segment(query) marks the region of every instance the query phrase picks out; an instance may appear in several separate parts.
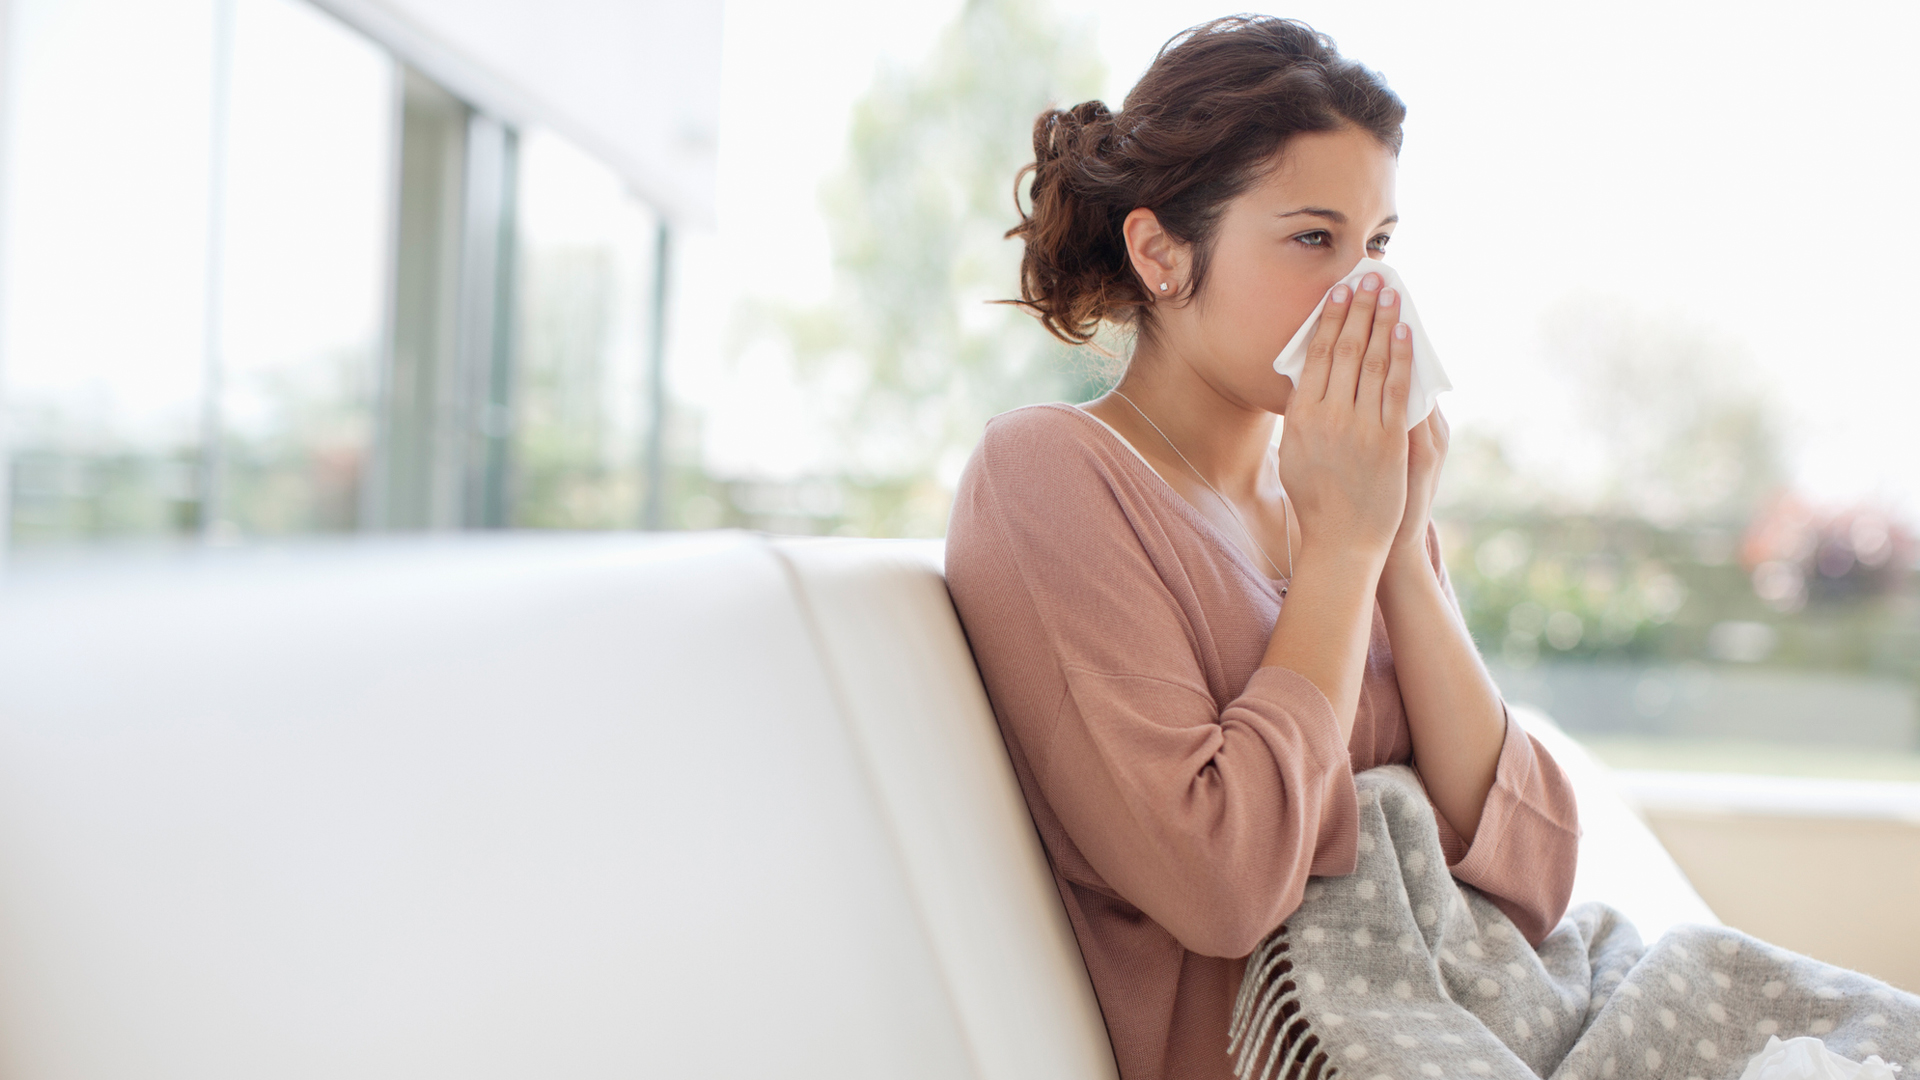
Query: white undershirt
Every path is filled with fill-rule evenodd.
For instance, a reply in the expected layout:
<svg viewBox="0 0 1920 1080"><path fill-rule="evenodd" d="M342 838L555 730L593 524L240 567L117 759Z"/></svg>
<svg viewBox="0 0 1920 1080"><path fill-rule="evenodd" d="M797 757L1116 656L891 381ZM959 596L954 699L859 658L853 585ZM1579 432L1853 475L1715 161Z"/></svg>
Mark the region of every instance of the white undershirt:
<svg viewBox="0 0 1920 1080"><path fill-rule="evenodd" d="M1140 460L1158 475L1158 471L1127 438L1098 416L1081 406L1075 405L1074 407L1105 428L1112 434Z"/></svg>

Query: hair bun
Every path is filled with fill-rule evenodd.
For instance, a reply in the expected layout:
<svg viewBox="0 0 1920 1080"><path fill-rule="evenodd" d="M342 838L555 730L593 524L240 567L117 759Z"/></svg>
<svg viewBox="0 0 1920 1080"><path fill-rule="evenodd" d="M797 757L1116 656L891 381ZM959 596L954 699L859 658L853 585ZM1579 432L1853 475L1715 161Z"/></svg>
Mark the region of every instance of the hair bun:
<svg viewBox="0 0 1920 1080"><path fill-rule="evenodd" d="M1076 105L1069 109L1049 109L1043 112L1035 131L1034 150L1036 162L1043 166L1051 161L1085 155L1097 155L1115 127L1112 114L1102 101L1092 100Z"/></svg>

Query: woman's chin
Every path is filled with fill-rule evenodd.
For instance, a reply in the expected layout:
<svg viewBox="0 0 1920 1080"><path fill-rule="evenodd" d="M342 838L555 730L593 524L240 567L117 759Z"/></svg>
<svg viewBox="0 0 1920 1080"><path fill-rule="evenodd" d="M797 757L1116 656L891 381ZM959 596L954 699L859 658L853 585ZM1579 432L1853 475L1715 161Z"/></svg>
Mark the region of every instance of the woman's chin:
<svg viewBox="0 0 1920 1080"><path fill-rule="evenodd" d="M1285 416L1294 389L1292 381L1288 376L1278 376L1279 387L1270 393L1266 399L1260 403L1265 410L1280 416Z"/></svg>

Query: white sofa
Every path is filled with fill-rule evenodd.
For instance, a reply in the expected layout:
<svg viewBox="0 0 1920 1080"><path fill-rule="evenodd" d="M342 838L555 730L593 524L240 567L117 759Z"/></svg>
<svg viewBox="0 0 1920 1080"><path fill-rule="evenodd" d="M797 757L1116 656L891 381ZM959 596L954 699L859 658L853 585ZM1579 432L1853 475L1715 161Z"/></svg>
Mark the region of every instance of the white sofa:
<svg viewBox="0 0 1920 1080"><path fill-rule="evenodd" d="M1097 1006L941 579L938 543L791 540L721 534L466 537L207 554L86 559L15 568L0 591L0 1076L56 1080L360 1077L1095 1078L1115 1075ZM1609 898L1650 929L1713 916L1593 763L1537 717L1534 724L1577 776L1586 828L1578 893Z"/></svg>

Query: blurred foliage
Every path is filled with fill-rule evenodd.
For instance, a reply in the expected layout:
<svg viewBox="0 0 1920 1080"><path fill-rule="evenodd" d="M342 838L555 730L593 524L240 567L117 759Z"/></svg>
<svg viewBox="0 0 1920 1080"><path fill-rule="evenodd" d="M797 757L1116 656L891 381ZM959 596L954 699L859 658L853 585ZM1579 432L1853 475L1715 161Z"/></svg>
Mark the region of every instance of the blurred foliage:
<svg viewBox="0 0 1920 1080"><path fill-rule="evenodd" d="M1586 440L1601 462L1598 490L1589 493L1593 509L1636 516L1667 526L1706 523L1732 526L1742 522L1785 483L1783 424L1764 390L1752 377L1748 359L1738 346L1678 317L1639 312L1610 297L1581 296L1569 299L1546 316L1541 361L1577 387Z"/></svg>
<svg viewBox="0 0 1920 1080"><path fill-rule="evenodd" d="M9 451L10 540L19 550L89 540L139 540L192 537L199 527L199 502L195 481L200 455L196 444L161 450L132 446L96 445L77 447L50 439L22 440Z"/></svg>
<svg viewBox="0 0 1920 1080"><path fill-rule="evenodd" d="M522 253L519 287L510 502L514 526L554 528L629 528L639 520L642 483L636 392L622 384L610 340L617 318L615 290L619 284L613 250L601 245L527 247Z"/></svg>
<svg viewBox="0 0 1920 1080"><path fill-rule="evenodd" d="M340 349L313 357L308 364L249 372L230 380L224 400L225 423L220 444L220 496L224 517L209 530L216 540L351 531L358 527L361 477L370 445L371 361L363 349ZM24 550L102 540L121 542L180 541L200 535L202 449L198 437L143 443L117 432L110 418L42 406L14 410L14 442L9 448L12 542Z"/></svg>
<svg viewBox="0 0 1920 1080"><path fill-rule="evenodd" d="M991 415L1028 403L1092 398L1106 386L1092 357L1061 346L1020 310L990 302L1015 295L1020 246L1003 235L1018 220L1013 191L1016 172L1031 159L1031 127L1042 108L1097 96L1103 75L1090 25L1064 25L1042 4L1009 0L970 0L924 61L907 69L883 69L853 111L846 168L821 192L837 273L829 303L803 310L761 306L745 312L734 345L738 352L770 337L792 351L822 428L834 433L837 470L776 495L769 485L713 482L700 495L718 505L695 505L692 519L792 531L830 531L863 535L938 535L945 530L949 486Z"/></svg>
<svg viewBox="0 0 1920 1080"><path fill-rule="evenodd" d="M371 417L375 363L366 350L346 348L312 357L308 363L269 370L250 379L247 407L238 409L231 393L221 451L223 472L221 502L226 520L219 531L236 537L355 531L359 524L362 481L373 438Z"/></svg>
<svg viewBox="0 0 1920 1080"><path fill-rule="evenodd" d="M1547 659L1604 660L1659 664L1713 662L1887 675L1920 682L1920 586L1914 539L1891 515L1871 506L1817 509L1788 491L1782 459L1783 425L1770 401L1743 374L1740 352L1680 320L1650 316L1590 297L1553 314L1543 356L1571 382L1585 411L1583 430L1566 432L1568 443L1583 442L1598 467L1583 481L1541 474L1517 465L1494 432L1467 429L1456 434L1438 512L1452 578L1475 639L1489 657L1519 668Z"/></svg>
<svg viewBox="0 0 1920 1080"><path fill-rule="evenodd" d="M1857 561L1838 574L1822 578L1833 586L1796 607L1761 594L1755 570L1738 560L1739 536L1712 526L1666 527L1635 517L1598 515L1496 514L1465 516L1456 512L1441 522L1448 566L1474 638L1488 656L1520 668L1548 658L1674 663L1702 660L1878 674L1920 681L1920 577L1907 562L1871 567Z"/></svg>

